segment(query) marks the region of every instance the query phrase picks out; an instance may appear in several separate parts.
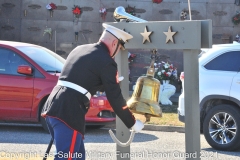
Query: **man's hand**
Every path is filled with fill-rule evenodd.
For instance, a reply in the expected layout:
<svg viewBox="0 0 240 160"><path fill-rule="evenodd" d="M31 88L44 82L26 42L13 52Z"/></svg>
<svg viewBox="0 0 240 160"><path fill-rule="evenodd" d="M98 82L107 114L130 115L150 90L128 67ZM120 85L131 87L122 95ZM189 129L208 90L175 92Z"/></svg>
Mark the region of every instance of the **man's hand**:
<svg viewBox="0 0 240 160"><path fill-rule="evenodd" d="M139 120L136 120L136 121L132 128L135 132L139 132L144 128L144 124Z"/></svg>

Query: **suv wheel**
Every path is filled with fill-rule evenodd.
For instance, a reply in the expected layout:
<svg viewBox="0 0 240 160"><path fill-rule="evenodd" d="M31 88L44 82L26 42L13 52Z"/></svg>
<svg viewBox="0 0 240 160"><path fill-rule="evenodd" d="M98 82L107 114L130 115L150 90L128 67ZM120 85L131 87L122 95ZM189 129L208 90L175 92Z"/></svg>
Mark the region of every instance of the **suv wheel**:
<svg viewBox="0 0 240 160"><path fill-rule="evenodd" d="M235 150L239 148L240 146L240 110L237 108L231 105L222 104L216 106L209 110L204 120L203 125L203 132L206 139L209 144L214 148L218 150Z"/></svg>

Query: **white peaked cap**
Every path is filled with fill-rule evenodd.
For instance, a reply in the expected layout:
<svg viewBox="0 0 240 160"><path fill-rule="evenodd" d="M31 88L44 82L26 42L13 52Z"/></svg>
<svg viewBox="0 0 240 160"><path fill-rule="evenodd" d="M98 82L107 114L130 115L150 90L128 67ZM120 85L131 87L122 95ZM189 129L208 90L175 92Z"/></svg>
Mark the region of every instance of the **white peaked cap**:
<svg viewBox="0 0 240 160"><path fill-rule="evenodd" d="M102 24L105 29L106 30L112 34L120 40L121 40L125 42L128 40L133 38L134 37L130 34L122 30L110 25L104 23Z"/></svg>

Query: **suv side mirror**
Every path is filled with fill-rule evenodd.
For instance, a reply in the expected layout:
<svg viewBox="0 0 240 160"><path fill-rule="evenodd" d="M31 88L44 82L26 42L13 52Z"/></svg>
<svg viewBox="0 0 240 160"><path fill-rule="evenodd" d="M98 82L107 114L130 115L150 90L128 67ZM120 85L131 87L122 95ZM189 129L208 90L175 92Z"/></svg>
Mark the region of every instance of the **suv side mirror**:
<svg viewBox="0 0 240 160"><path fill-rule="evenodd" d="M20 74L22 74L31 76L33 72L33 70L30 66L26 65L20 65L19 67L18 65L17 72Z"/></svg>

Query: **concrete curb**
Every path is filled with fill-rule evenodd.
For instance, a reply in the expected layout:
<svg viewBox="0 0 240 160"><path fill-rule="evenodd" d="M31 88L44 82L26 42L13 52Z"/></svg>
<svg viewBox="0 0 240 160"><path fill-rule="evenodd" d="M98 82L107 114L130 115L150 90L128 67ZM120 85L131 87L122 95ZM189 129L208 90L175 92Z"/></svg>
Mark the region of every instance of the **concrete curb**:
<svg viewBox="0 0 240 160"><path fill-rule="evenodd" d="M152 125L146 124L145 123L144 128L143 130L156 131L172 132L174 132L185 133L185 129L184 127L176 126L168 126Z"/></svg>
<svg viewBox="0 0 240 160"><path fill-rule="evenodd" d="M156 125L148 124L144 124L144 126L143 130L153 131L157 131L170 132L174 132L185 133L185 128L180 126L166 126ZM113 125L107 125L103 128L108 129L116 129L116 124L111 124Z"/></svg>

